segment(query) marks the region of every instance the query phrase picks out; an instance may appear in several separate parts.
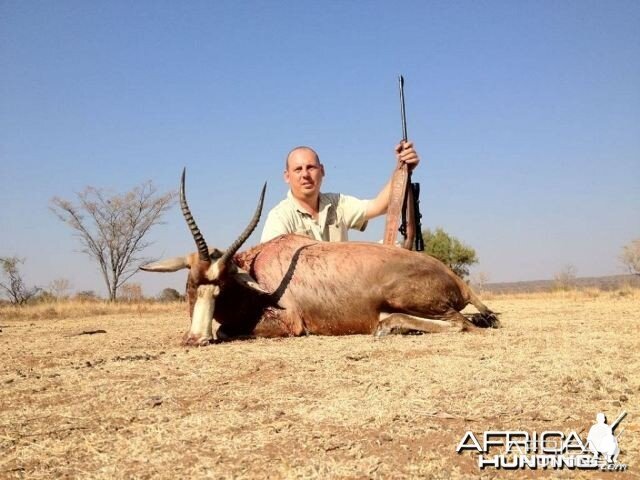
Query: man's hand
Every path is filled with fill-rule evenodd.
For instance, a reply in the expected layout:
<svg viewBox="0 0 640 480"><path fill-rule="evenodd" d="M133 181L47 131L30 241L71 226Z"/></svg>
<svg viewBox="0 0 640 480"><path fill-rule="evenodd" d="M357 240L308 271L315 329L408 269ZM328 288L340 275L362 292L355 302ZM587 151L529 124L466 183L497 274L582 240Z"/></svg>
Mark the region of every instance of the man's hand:
<svg viewBox="0 0 640 480"><path fill-rule="evenodd" d="M388 208L391 195L391 187L393 176L392 176L375 198L370 201L365 216L367 220L386 213ZM420 161L418 154L413 147L413 142L403 142L397 145L395 149L397 161L397 169L403 164L408 165L408 170L411 171L417 166Z"/></svg>
<svg viewBox="0 0 640 480"><path fill-rule="evenodd" d="M396 156L398 163L403 163L407 165L410 172L413 171L420 161L419 157L413 146L413 143L408 141L406 142L403 141L395 147Z"/></svg>

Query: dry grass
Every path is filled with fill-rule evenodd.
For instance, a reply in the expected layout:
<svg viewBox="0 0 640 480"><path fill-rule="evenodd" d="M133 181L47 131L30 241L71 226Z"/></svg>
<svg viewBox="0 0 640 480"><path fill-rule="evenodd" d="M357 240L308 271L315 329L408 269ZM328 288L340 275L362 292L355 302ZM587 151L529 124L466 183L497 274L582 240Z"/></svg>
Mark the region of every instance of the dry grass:
<svg viewBox="0 0 640 480"><path fill-rule="evenodd" d="M479 291L478 293L484 301L499 300L514 300L518 299L533 300L555 300L578 301L595 298L612 299L625 298L640 300L640 289L629 286L614 290L604 290L592 287L585 288L559 289L551 291L539 292L501 293L496 293L488 291Z"/></svg>
<svg viewBox="0 0 640 480"><path fill-rule="evenodd" d="M109 315L138 315L167 312L179 306L184 310L186 309L184 302L177 302L163 303L155 301L120 302L110 302L106 300L94 300L64 299L43 302L21 306L7 304L0 304L0 322L8 320L46 320L70 318L82 318Z"/></svg>
<svg viewBox="0 0 640 480"><path fill-rule="evenodd" d="M85 315L0 317L2 359L0 376L0 478L475 478L520 477L524 474L479 470L470 454L457 455L454 449L466 430L508 429L580 431L584 435L599 410L614 418L623 409L628 411L619 460L630 465L627 474L570 471L524 472L529 476L545 478L636 478L640 463L639 410L640 376L638 291L627 294L575 292L510 296L496 295L486 302L502 314L503 329L474 333L392 337L376 340L368 336L294 338L278 340L247 340L195 349L179 347L179 339L187 323L183 304L161 305L155 310L96 316L90 308ZM106 333L77 335L84 331L102 331Z"/></svg>

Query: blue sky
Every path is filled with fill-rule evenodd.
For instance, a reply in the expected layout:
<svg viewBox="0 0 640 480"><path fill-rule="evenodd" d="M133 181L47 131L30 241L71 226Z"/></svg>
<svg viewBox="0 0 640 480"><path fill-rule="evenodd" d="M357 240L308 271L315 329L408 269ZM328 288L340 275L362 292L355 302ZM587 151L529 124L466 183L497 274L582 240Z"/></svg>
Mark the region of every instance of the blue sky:
<svg viewBox="0 0 640 480"><path fill-rule="evenodd" d="M570 262L581 276L623 273L617 258L623 245L640 236L640 3L636 1L311 2L0 1L0 225L0 255L27 257L24 273L28 283L43 285L58 277L70 278L74 289L105 291L96 266L85 257L71 231L47 210L51 196L70 198L87 185L125 191L151 178L161 190L176 189L182 167L187 166L189 200L209 244L224 247L242 230L253 209L262 182L268 180L267 209L287 193L281 175L284 155L294 145L307 144L318 150L327 172L323 189L372 198L387 180L394 165L393 148L401 135L396 76L405 74L408 132L423 160L413 178L422 184L423 225L440 226L475 248L481 261L472 271L487 273L491 282L550 278ZM169 257L194 249L179 209L173 208L149 236L155 243L148 254ZM150 296L167 286L183 289L184 273L157 275L142 273L135 276ZM381 239L384 219L377 219L355 240Z"/></svg>

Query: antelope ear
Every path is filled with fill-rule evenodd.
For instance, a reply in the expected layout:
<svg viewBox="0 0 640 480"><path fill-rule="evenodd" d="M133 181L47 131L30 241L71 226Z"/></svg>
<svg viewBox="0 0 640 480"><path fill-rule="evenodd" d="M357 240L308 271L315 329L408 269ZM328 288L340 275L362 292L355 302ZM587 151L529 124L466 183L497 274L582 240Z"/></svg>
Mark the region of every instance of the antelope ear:
<svg viewBox="0 0 640 480"><path fill-rule="evenodd" d="M242 285L252 289L263 294L267 294L271 293L263 289L248 272L242 269L237 268L233 275L234 280Z"/></svg>
<svg viewBox="0 0 640 480"><path fill-rule="evenodd" d="M189 268L190 266L189 258L185 256L181 256L179 257L175 257L162 260L144 265L140 267L141 270L151 272L174 272L185 268Z"/></svg>

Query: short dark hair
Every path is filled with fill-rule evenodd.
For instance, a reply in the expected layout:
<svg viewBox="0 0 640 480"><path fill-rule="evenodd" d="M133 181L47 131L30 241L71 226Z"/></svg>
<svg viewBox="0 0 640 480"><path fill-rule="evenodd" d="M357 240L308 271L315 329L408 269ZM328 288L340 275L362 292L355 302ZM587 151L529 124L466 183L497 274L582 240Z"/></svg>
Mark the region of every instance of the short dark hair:
<svg viewBox="0 0 640 480"><path fill-rule="evenodd" d="M321 164L319 156L315 150L310 147L306 146L297 146L292 149L287 155L285 161L285 170L289 169L288 168L288 161L290 157L295 151L300 150L304 150L309 151L314 154L315 157L318 164Z"/></svg>

